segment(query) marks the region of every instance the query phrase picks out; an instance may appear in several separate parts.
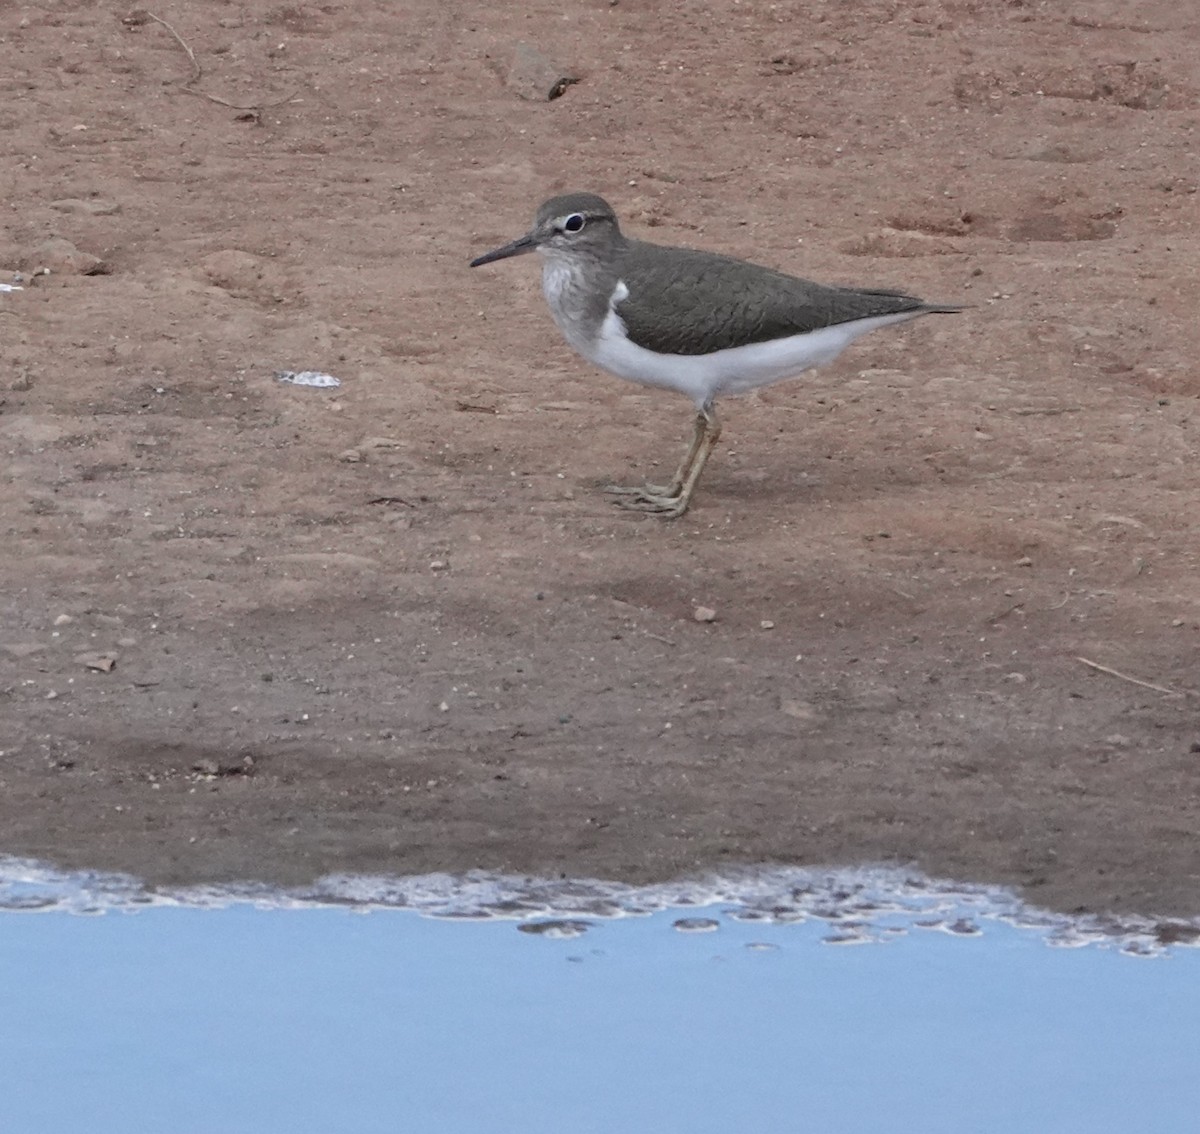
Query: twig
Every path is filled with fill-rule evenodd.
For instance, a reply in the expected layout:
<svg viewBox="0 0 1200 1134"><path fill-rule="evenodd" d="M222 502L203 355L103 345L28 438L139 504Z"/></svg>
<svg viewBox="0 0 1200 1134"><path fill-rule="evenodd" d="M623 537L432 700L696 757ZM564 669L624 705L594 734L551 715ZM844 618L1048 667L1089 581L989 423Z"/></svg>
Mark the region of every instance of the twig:
<svg viewBox="0 0 1200 1134"><path fill-rule="evenodd" d="M399 496L378 496L367 501L367 505L398 505L411 508L416 506L413 503Z"/></svg>
<svg viewBox="0 0 1200 1134"><path fill-rule="evenodd" d="M170 23L151 12L145 11L145 16L164 27L187 55L193 69L191 77L179 87L182 91L231 109L250 111L276 107L290 101L298 92L294 89L282 98L267 103L259 102L248 104L235 103L197 89L195 85L203 76L202 68L191 47Z"/></svg>
<svg viewBox="0 0 1200 1134"><path fill-rule="evenodd" d="M999 613L989 618L984 620L987 624L992 625L996 624L1015 612L1019 611L1023 612L1024 602L1018 602L1009 606Z"/></svg>
<svg viewBox="0 0 1200 1134"><path fill-rule="evenodd" d="M1200 691L1188 689L1177 690L1139 679L1112 668L1080 656L1076 656L1076 660L1097 671L1114 677L1140 687L1156 691L1171 696L1200 696Z"/></svg>
<svg viewBox="0 0 1200 1134"><path fill-rule="evenodd" d="M642 632L644 637L657 641L672 647L676 646L676 642L668 638L650 631L644 630Z"/></svg>
<svg viewBox="0 0 1200 1134"><path fill-rule="evenodd" d="M202 76L202 68L191 48L174 27L165 20L151 12L146 11L145 15L165 28L180 46L187 56L193 68L193 74L184 87L189 87L199 81Z"/></svg>

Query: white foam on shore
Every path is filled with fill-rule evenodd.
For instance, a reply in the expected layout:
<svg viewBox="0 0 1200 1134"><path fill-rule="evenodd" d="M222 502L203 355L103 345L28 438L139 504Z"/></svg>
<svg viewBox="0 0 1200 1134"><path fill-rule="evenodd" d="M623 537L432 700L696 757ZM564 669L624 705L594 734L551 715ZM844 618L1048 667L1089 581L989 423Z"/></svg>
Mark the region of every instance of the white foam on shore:
<svg viewBox="0 0 1200 1134"><path fill-rule="evenodd" d="M266 909L350 907L361 911L402 909L433 918L506 920L520 923L529 931L567 921L577 925L596 920L645 916L665 910L720 910L721 916L737 921L781 924L817 921L829 926L828 944L866 944L923 929L967 937L986 932L989 921L1039 933L1048 945L1060 947L1107 946L1132 955L1155 956L1177 946L1200 946L1200 920L1107 914L1064 915L1031 907L1007 889L937 880L912 871L888 867L821 869L774 867L733 869L669 882L640 886L594 879L550 879L477 872L402 877L330 875L304 887L280 888L258 883L151 888L128 874L62 871L33 860L0 856L0 912L58 912L91 915L165 906L211 908L247 904Z"/></svg>

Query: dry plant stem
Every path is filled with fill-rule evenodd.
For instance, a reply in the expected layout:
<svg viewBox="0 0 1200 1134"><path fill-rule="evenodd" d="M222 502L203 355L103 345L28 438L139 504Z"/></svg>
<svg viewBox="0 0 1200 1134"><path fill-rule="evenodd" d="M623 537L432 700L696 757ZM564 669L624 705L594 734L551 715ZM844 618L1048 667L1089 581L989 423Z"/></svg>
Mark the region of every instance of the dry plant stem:
<svg viewBox="0 0 1200 1134"><path fill-rule="evenodd" d="M189 87L199 81L202 76L202 69L191 48L172 25L160 17L151 12L146 11L146 16L164 27L176 41L188 57L193 69L192 75L184 86Z"/></svg>
<svg viewBox="0 0 1200 1134"><path fill-rule="evenodd" d="M1188 689L1177 690L1133 677L1115 669L1093 661L1078 655L1076 660L1095 670L1135 685L1171 696L1187 696L1200 697L1200 691Z"/></svg>
<svg viewBox="0 0 1200 1134"><path fill-rule="evenodd" d="M151 12L147 11L146 16L165 28L186 54L193 68L192 76L179 87L185 92L231 109L251 111L279 106L291 100L295 95L295 89L282 98L266 103L238 104L196 89L195 85L201 78L203 74L202 68L190 46L170 23Z"/></svg>

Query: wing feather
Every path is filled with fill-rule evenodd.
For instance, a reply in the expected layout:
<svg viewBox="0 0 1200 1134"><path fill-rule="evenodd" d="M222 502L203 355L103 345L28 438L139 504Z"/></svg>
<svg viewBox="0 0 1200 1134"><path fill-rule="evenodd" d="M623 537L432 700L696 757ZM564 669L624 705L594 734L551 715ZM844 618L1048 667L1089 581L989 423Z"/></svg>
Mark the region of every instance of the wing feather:
<svg viewBox="0 0 1200 1134"><path fill-rule="evenodd" d="M865 318L896 313L954 310L895 291L830 287L714 253L697 250L659 247L630 239L617 269L630 294L615 307L630 339L638 345L660 353L695 355L804 333Z"/></svg>

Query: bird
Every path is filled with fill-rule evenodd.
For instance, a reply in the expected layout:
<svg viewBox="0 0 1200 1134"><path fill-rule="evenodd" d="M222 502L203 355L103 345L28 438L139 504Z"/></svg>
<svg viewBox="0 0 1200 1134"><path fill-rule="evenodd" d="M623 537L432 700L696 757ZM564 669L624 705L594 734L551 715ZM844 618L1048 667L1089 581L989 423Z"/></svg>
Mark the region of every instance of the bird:
<svg viewBox="0 0 1200 1134"><path fill-rule="evenodd" d="M713 251L655 244L624 235L612 205L592 192L572 192L548 198L537 210L532 227L523 236L469 261L472 268L535 251L541 255L543 292L553 318L569 345L588 362L622 379L687 395L696 409L692 437L682 461L668 484L610 485L604 490L622 507L674 519L685 513L721 430L715 407L718 398L768 386L833 361L852 341L873 330L931 314L954 314L966 309L960 305L929 302L899 291L825 285Z"/></svg>

